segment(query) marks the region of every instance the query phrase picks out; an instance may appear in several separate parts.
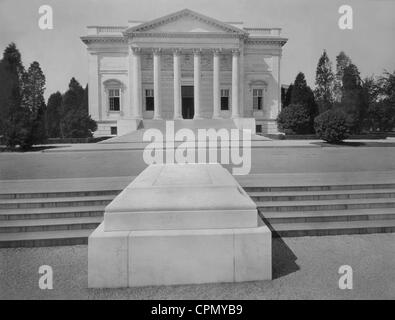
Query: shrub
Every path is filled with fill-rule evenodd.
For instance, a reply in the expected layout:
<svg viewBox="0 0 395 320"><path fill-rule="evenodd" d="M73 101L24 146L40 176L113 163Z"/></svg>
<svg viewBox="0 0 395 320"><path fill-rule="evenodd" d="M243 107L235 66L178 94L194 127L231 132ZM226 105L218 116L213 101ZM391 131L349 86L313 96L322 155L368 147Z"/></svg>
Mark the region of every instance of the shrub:
<svg viewBox="0 0 395 320"><path fill-rule="evenodd" d="M340 110L328 110L315 118L314 125L317 137L330 143L338 143L347 138L349 134L349 122L347 117L345 113Z"/></svg>
<svg viewBox="0 0 395 320"><path fill-rule="evenodd" d="M295 104L291 104L284 108L283 108L278 116L277 121L280 130L286 133L301 134L310 133L311 122L310 121L310 116L307 110L303 105Z"/></svg>
<svg viewBox="0 0 395 320"><path fill-rule="evenodd" d="M374 131L383 131L385 132L393 130L395 126L395 106L391 106L390 104L382 103L375 103L370 106L368 110L367 125Z"/></svg>

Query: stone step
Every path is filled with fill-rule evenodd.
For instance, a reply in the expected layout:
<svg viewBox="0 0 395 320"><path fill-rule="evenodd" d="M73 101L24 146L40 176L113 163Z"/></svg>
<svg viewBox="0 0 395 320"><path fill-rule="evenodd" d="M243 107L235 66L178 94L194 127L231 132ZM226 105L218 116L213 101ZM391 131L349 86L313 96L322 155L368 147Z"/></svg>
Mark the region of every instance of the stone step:
<svg viewBox="0 0 395 320"><path fill-rule="evenodd" d="M122 191L120 190L95 190L91 191L80 191L48 192L34 192L28 193L24 192L20 193L4 193L0 194L0 199L23 199L46 198L53 198L76 197L85 197L96 196L111 195L114 197Z"/></svg>
<svg viewBox="0 0 395 320"><path fill-rule="evenodd" d="M339 210L310 211L304 211L264 212L260 211L260 215L264 217L270 223L274 225L284 223L316 222L349 221L385 220L395 219L395 208L389 208L387 209L371 209Z"/></svg>
<svg viewBox="0 0 395 320"><path fill-rule="evenodd" d="M106 205L114 199L114 195L103 195L101 196L79 197L46 198L17 199L4 199L0 200L0 209L11 209L34 208L62 207L92 206L97 206Z"/></svg>
<svg viewBox="0 0 395 320"><path fill-rule="evenodd" d="M94 231L91 229L81 229L79 230L59 230L55 231L35 232L28 232L6 233L0 233L0 248L30 247L58 246L73 245L87 244L89 235Z"/></svg>
<svg viewBox="0 0 395 320"><path fill-rule="evenodd" d="M356 234L379 233L386 233L395 232L395 218L390 220L355 221L329 222L316 222L292 223L274 224L272 227L274 238L279 236L284 237L313 236L322 236L335 235Z"/></svg>
<svg viewBox="0 0 395 320"><path fill-rule="evenodd" d="M46 219L24 220L16 220L0 221L0 233L32 232L34 232L64 230L94 229L103 221L103 217L83 217L79 218L64 218Z"/></svg>
<svg viewBox="0 0 395 320"><path fill-rule="evenodd" d="M365 183L363 184L354 184L324 185L307 185L285 186L243 186L243 188L247 193L256 192L276 192L299 191L314 191L349 190L362 190L371 189L369 190L376 189L395 189L395 183Z"/></svg>
<svg viewBox="0 0 395 320"><path fill-rule="evenodd" d="M70 207L60 207L38 208L32 208L14 209L10 210L8 209L4 209L0 210L0 222L4 220L18 220L41 219L68 218L85 217L90 217L97 216L102 217L104 213L105 205L99 206L92 206Z"/></svg>
<svg viewBox="0 0 395 320"><path fill-rule="evenodd" d="M337 210L360 209L387 208L395 208L395 198L388 198L384 199L350 199L338 200L304 201L270 201L256 202L258 208L262 210L262 212L275 211L304 211Z"/></svg>
<svg viewBox="0 0 395 320"><path fill-rule="evenodd" d="M395 189L377 189L373 190L368 189L364 190L345 190L341 191L339 190L317 191L294 191L272 192L248 192L249 195L253 200L258 202L263 201L293 201L316 200L325 200L348 199L363 199L386 198L395 198Z"/></svg>

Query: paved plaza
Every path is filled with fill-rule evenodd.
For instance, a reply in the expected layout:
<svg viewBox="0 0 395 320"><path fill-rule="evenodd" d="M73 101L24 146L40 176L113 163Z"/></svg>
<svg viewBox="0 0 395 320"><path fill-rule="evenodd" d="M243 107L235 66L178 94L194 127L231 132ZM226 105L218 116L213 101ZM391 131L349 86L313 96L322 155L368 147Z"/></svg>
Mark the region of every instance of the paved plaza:
<svg viewBox="0 0 395 320"><path fill-rule="evenodd" d="M1 291L0 298L19 299L395 299L395 234L373 234L369 235L310 237L273 239L273 281L193 285L149 287L122 289L87 289L87 246L4 249L0 249L0 270L6 270L0 274ZM40 290L38 286L38 267L44 264L52 266L54 274L53 290ZM337 271L341 265L350 265L353 270L353 289L340 290L338 284L340 276Z"/></svg>
<svg viewBox="0 0 395 320"><path fill-rule="evenodd" d="M380 142L364 142L366 145L345 145L339 146L323 145L315 141L269 141L263 146L251 149L252 161L251 173L331 172L374 171L395 171L395 144L393 139L387 139ZM71 153L67 149L58 149L54 152L38 152L14 153L6 152L0 153L0 180L17 179L77 178L86 177L105 177L136 176L147 166L142 159L143 149L123 149L119 145L107 150L98 149L97 143L92 145L74 146ZM223 165L229 169L230 165Z"/></svg>

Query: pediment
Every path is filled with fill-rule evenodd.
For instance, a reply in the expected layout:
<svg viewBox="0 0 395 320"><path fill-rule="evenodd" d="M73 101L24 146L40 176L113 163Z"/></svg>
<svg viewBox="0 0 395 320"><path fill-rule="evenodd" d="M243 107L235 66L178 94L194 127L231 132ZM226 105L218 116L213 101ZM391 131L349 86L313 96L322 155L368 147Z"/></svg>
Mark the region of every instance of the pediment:
<svg viewBox="0 0 395 320"><path fill-rule="evenodd" d="M247 33L243 30L235 27L231 25L197 13L188 9L183 10L145 23L130 28L125 32L126 34L131 33L139 33L143 32L156 33L183 33L187 32L194 33L220 33L243 34Z"/></svg>

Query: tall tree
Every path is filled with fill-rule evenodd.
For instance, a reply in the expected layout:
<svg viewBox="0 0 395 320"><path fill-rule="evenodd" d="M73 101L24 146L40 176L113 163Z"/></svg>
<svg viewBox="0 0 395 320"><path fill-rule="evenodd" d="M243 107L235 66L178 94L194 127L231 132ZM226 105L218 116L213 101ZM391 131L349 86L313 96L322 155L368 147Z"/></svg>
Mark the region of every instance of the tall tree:
<svg viewBox="0 0 395 320"><path fill-rule="evenodd" d="M334 86L334 98L336 102L340 102L342 97L343 77L345 68L349 66L352 62L350 58L342 51L337 55L336 60L336 72Z"/></svg>
<svg viewBox="0 0 395 320"><path fill-rule="evenodd" d="M62 103L62 107L64 115L61 121L61 127L65 137L72 137L76 138L91 137L93 131L97 129L97 124L90 116L88 112L88 99L87 101L88 87L85 91L75 78L72 78L69 84L69 88L63 96Z"/></svg>
<svg viewBox="0 0 395 320"><path fill-rule="evenodd" d="M23 80L25 72L22 62L21 55L15 44L11 43L4 51L2 60L0 64L0 128L1 132L4 136L7 145L13 147L19 144L23 144L23 141L28 135L30 131L25 129L29 122L30 115L28 110L21 107L23 87Z"/></svg>
<svg viewBox="0 0 395 320"><path fill-rule="evenodd" d="M368 101L366 101L363 91L362 84L358 68L352 63L344 69L343 79L342 81L343 85L342 90L341 107L349 116L350 126L353 133L359 133L362 128L363 121L368 107Z"/></svg>
<svg viewBox="0 0 395 320"><path fill-rule="evenodd" d="M44 75L38 62L34 61L30 66L27 72L24 76L24 86L22 96L22 107L30 111L31 123L31 133L30 140L28 144L33 145L42 142L46 139L47 130L46 129L46 107L44 98L45 84L46 80Z"/></svg>
<svg viewBox="0 0 395 320"><path fill-rule="evenodd" d="M310 132L313 133L314 131L314 118L317 116L318 112L317 106L315 101L313 92L307 84L304 74L301 71L296 77L292 89L291 95L290 104L294 105L298 105L304 108L308 114L310 118Z"/></svg>
<svg viewBox="0 0 395 320"><path fill-rule="evenodd" d="M369 128L375 131L390 131L394 129L395 125L395 70L392 74L385 70L383 76L379 77L375 83L364 81L364 92L369 98L369 104L368 115L366 118Z"/></svg>
<svg viewBox="0 0 395 320"><path fill-rule="evenodd" d="M62 94L58 91L50 96L48 100L47 107L47 124L48 136L54 138L61 137L65 137L61 130L61 120L63 116L62 105Z"/></svg>
<svg viewBox="0 0 395 320"><path fill-rule="evenodd" d="M319 113L321 113L331 109L334 99L333 95L334 83L334 75L332 71L332 64L325 50L324 51L319 60L316 71L316 79L315 81L316 87L314 91L315 100L318 105Z"/></svg>
<svg viewBox="0 0 395 320"><path fill-rule="evenodd" d="M293 86L293 84L290 84L285 94L283 105L283 107L287 107L291 102L291 98Z"/></svg>

